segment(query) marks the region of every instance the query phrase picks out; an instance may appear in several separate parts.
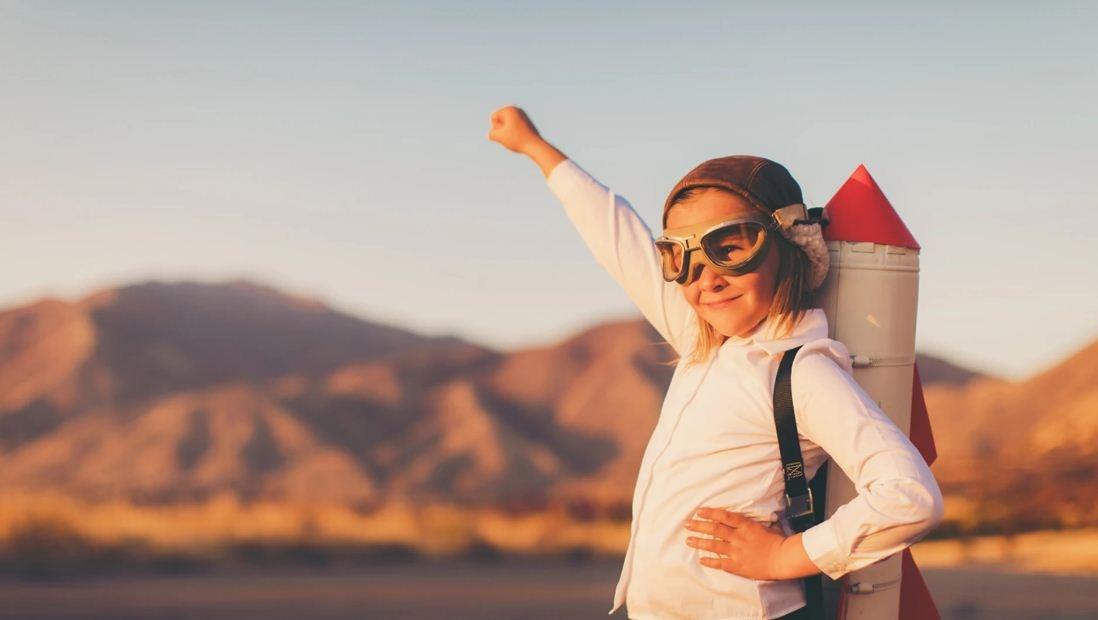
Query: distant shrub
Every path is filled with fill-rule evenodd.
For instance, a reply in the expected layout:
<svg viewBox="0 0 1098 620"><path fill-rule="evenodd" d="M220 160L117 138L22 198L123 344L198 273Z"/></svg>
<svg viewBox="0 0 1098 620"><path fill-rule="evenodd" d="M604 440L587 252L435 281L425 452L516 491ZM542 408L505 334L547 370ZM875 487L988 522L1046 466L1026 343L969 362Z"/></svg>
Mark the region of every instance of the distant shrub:
<svg viewBox="0 0 1098 620"><path fill-rule="evenodd" d="M611 503L607 509L607 515L609 519L615 522L629 522L632 518L632 505L628 502L620 501Z"/></svg>
<svg viewBox="0 0 1098 620"><path fill-rule="evenodd" d="M5 566L19 576L35 578L55 577L85 569L94 564L101 552L98 548L65 518L51 514L26 515L13 524L2 555Z"/></svg>
<svg viewBox="0 0 1098 620"><path fill-rule="evenodd" d="M505 559L505 555L497 548L485 540L476 539L460 554L460 558L482 563L492 563L499 562Z"/></svg>
<svg viewBox="0 0 1098 620"><path fill-rule="evenodd" d="M576 498L568 501L565 506L568 516L573 519L580 522L590 522L595 520L599 515L598 507L591 500L584 498Z"/></svg>
<svg viewBox="0 0 1098 620"><path fill-rule="evenodd" d="M589 548L581 546L571 546L561 552L560 557L566 562L570 564L585 564L591 562L596 556L595 552Z"/></svg>

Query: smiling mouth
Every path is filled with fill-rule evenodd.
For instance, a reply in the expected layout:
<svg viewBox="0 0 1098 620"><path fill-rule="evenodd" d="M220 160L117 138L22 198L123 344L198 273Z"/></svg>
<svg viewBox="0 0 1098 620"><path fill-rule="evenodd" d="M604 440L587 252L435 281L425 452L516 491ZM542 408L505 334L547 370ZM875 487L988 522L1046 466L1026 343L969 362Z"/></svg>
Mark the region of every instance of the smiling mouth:
<svg viewBox="0 0 1098 620"><path fill-rule="evenodd" d="M740 296L735 297L727 299L714 302L706 303L703 305L710 306L719 306L739 298Z"/></svg>

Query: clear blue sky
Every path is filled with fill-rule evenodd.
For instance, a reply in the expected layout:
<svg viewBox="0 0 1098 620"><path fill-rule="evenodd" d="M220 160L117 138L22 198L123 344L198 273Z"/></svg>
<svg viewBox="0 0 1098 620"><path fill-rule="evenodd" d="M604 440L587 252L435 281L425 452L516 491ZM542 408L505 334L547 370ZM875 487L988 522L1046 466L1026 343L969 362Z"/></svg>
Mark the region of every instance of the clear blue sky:
<svg viewBox="0 0 1098 620"><path fill-rule="evenodd" d="M245 276L323 300L360 316L433 334L448 332L501 348L545 344L601 320L637 315L632 304L590 256L533 164L486 140L489 113L507 103L524 107L547 138L632 203L651 226L658 226L663 197L682 174L704 159L740 152L768 156L786 165L802 185L809 206L822 206L859 163L865 163L923 246L918 333L919 348L1013 378L1036 372L1098 336L1098 202L1093 191L1098 162L1098 11L1093 3L989 3L986 8L922 3L901 9L874 4L838 7L821 3L590 3L114 2L0 2L0 227L0 304L8 306L46 295L70 297L144 278L220 280Z"/></svg>

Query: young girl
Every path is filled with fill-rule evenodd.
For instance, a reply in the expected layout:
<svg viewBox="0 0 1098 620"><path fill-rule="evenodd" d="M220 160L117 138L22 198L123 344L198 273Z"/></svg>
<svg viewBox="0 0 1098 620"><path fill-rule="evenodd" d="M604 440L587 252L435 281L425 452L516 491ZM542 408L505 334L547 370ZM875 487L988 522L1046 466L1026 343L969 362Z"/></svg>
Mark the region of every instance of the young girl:
<svg viewBox="0 0 1098 620"><path fill-rule="evenodd" d="M821 572L834 579L898 552L922 538L941 520L944 501L926 462L906 436L852 378L850 354L841 342L830 339L824 310L812 307L813 292L826 276L828 255L817 224L805 221L800 187L782 165L760 157L730 156L703 162L672 189L663 209L664 235L657 241L627 201L604 186L541 137L523 110L509 105L492 113L489 139L533 159L599 264L622 286L644 316L679 355L658 421L641 462L634 498L631 536L610 614L625 602L629 618L751 619L800 618L806 610L801 578ZM821 523L794 535L785 516L785 485L776 434L772 398L777 366L784 352L799 346L792 368L793 401L806 477L810 480L829 455L855 484L860 494Z"/></svg>

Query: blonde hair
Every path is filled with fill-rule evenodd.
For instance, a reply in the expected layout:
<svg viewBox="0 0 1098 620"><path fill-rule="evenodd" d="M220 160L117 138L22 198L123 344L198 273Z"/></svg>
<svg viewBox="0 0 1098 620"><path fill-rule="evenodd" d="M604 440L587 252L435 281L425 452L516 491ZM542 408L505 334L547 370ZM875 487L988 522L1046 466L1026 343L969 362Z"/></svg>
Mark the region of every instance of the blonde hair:
<svg viewBox="0 0 1098 620"><path fill-rule="evenodd" d="M767 251L778 251L780 262L775 278L776 290L765 319L776 338L788 337L801 319L814 305L814 295L808 284L811 267L808 255L778 232L774 230L771 234L772 248ZM687 366L705 362L727 338L696 313L697 335L694 346L687 360ZM687 190L678 196L672 206L693 194L692 190L723 189L706 187ZM666 365L677 365L682 358L678 356Z"/></svg>

